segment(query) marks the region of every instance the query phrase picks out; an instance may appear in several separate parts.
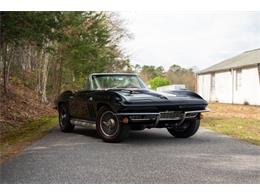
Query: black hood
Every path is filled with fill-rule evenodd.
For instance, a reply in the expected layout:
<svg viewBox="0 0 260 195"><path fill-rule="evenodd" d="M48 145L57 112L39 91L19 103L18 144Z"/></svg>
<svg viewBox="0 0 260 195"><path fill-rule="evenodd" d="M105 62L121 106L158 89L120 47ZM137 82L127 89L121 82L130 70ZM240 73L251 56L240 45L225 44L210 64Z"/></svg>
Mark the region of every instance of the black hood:
<svg viewBox="0 0 260 195"><path fill-rule="evenodd" d="M146 89L138 90L123 89L121 90L117 90L113 91L115 92L122 97L125 101L125 102L130 104L133 103L148 103L155 104L157 103L162 104L160 103L167 104L194 104L198 105L199 104L207 105L207 102L204 100L197 94L188 90L169 91L167 92L158 92Z"/></svg>

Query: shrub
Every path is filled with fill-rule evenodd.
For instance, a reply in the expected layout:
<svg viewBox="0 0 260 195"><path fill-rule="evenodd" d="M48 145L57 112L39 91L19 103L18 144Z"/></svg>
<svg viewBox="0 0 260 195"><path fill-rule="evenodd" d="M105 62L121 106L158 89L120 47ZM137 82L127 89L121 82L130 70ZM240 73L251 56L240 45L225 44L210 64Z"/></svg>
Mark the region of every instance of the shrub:
<svg viewBox="0 0 260 195"><path fill-rule="evenodd" d="M152 89L155 89L162 86L169 85L170 83L171 82L167 79L162 77L155 77L155 78L149 81L149 85L150 84Z"/></svg>

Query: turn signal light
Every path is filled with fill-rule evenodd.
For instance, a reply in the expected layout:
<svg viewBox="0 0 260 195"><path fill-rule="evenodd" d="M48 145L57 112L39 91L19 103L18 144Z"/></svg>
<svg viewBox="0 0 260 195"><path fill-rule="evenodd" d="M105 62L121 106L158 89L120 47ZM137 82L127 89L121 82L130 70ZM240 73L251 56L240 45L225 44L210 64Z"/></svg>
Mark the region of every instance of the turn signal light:
<svg viewBox="0 0 260 195"><path fill-rule="evenodd" d="M128 124L129 120L128 117L124 117L122 121L124 124Z"/></svg>
<svg viewBox="0 0 260 195"><path fill-rule="evenodd" d="M199 119L205 119L205 115L204 115L201 113L200 112Z"/></svg>

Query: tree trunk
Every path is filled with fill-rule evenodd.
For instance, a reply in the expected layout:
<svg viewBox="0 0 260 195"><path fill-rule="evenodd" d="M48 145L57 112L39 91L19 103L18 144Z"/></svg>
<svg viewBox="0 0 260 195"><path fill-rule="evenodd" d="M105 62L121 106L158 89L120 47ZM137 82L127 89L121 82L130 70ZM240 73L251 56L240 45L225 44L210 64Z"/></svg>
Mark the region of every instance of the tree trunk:
<svg viewBox="0 0 260 195"><path fill-rule="evenodd" d="M6 44L3 44L2 50L2 54L3 68L3 83L4 93L6 94L8 90L7 89L7 48Z"/></svg>
<svg viewBox="0 0 260 195"><path fill-rule="evenodd" d="M42 96L41 98L42 102L48 102L47 97L47 85L48 75L48 71L49 55L47 51L44 56L43 64L42 73Z"/></svg>
<svg viewBox="0 0 260 195"><path fill-rule="evenodd" d="M7 93L6 78L6 44L4 42L4 32L3 32L4 30L2 26L2 24L3 12L0 12L0 66L2 63L3 68L2 75L4 91L4 93Z"/></svg>
<svg viewBox="0 0 260 195"><path fill-rule="evenodd" d="M62 60L60 60L59 67L59 71L58 82L57 93L57 97L58 97L61 91L62 76Z"/></svg>
<svg viewBox="0 0 260 195"><path fill-rule="evenodd" d="M43 62L44 54L43 50L38 50L37 53L36 57L37 61L36 59L36 64L37 64L35 68L36 68L36 81L37 83L36 87L36 91L41 97L42 93L42 89L41 91L42 87L41 88L42 84L42 72Z"/></svg>

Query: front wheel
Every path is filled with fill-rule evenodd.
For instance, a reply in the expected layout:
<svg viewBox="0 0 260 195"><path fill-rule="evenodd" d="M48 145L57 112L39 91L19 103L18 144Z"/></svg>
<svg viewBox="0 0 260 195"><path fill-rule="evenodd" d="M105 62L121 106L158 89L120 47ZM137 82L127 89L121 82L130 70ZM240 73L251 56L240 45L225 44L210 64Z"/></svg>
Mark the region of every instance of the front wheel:
<svg viewBox="0 0 260 195"><path fill-rule="evenodd" d="M179 126L175 126L169 127L167 128L169 133L175 137L178 138L187 138L193 136L197 131L200 125L200 120L196 119L194 120L186 120Z"/></svg>
<svg viewBox="0 0 260 195"><path fill-rule="evenodd" d="M129 127L121 124L113 111L107 107L103 107L98 110L97 120L96 122L97 130L99 134L105 142L119 142L121 141L128 136L129 132Z"/></svg>

